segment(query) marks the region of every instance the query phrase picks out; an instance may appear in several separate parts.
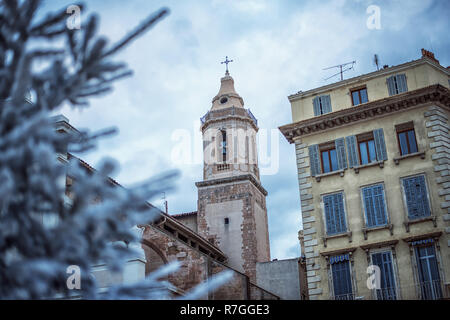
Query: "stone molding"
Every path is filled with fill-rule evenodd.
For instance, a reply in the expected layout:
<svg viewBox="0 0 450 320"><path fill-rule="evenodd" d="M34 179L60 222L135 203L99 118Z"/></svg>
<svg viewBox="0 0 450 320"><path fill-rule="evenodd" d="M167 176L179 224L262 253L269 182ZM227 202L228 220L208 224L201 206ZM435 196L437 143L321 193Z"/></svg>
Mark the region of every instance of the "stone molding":
<svg viewBox="0 0 450 320"><path fill-rule="evenodd" d="M392 113L404 111L428 103L438 104L446 108L450 108L450 90L440 84L436 84L423 88L366 103L363 105L351 107L303 120L294 123L279 127L279 129L283 134L289 143L293 143L295 138L301 137L345 126L350 124L388 115Z"/></svg>
<svg viewBox="0 0 450 320"><path fill-rule="evenodd" d="M221 184L229 183L233 183L241 181L250 181L265 197L268 194L266 190L262 187L261 183L254 178L253 175L249 174L245 174L243 175L235 176L215 179L200 181L201 182L196 182L195 184L198 188L205 187L213 186Z"/></svg>

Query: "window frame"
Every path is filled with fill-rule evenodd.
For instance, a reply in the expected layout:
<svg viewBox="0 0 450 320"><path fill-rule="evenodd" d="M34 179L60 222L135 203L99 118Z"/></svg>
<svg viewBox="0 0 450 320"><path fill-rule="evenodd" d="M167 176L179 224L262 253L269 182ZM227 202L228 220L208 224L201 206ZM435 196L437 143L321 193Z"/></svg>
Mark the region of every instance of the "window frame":
<svg viewBox="0 0 450 320"><path fill-rule="evenodd" d="M330 148L323 149L319 149L320 155L321 169L323 174L333 172L339 170L339 168L338 168L335 170L333 170L333 164L331 155L331 151L334 150L336 154L336 166L337 164L337 151L335 147L328 147ZM328 152L328 159L330 170L330 171L325 172L324 167L323 153L326 153L324 152Z"/></svg>
<svg viewBox="0 0 450 320"><path fill-rule="evenodd" d="M368 97L367 88L364 84L364 86L359 87L351 89L350 88L350 93L352 104L352 106L357 106L361 104L363 104L369 102ZM361 96L361 92L362 90L366 90L367 101L366 102L362 102ZM357 104L356 105L353 97L353 93L355 92L358 92L358 97L360 102Z"/></svg>
<svg viewBox="0 0 450 320"><path fill-rule="evenodd" d="M417 139L414 126L412 123L412 127L398 128L396 126L396 133L398 145L400 156L403 156L419 152L419 148L418 146ZM401 133L410 132L408 131L413 131L414 135L414 141L416 145L417 150L415 152L411 152L411 148L409 138L407 133L406 135L406 140L408 152L409 153L403 154L402 151L400 140L400 135Z"/></svg>
<svg viewBox="0 0 450 320"><path fill-rule="evenodd" d="M322 174L325 174L338 171L339 170L338 155L338 151L336 147L336 140L335 140L320 144L318 146L319 151L320 159L321 170ZM325 173L324 167L323 154L324 152L328 152L329 158L329 163L330 171L326 172ZM336 165L337 167L334 171L333 168L331 157L331 151L335 149L336 159Z"/></svg>
<svg viewBox="0 0 450 320"><path fill-rule="evenodd" d="M227 159L227 133L225 129L221 129L222 138L221 142L222 154L222 162L225 163L226 163Z"/></svg>
<svg viewBox="0 0 450 320"><path fill-rule="evenodd" d="M373 131L372 131L357 135L356 136L356 141L358 154L360 166L377 162L378 161L376 152L375 139L374 134L373 136ZM366 142L366 149L368 157L368 163L363 163L361 154L360 143L363 143ZM371 161L370 160L370 155L369 146L368 142L372 140L374 144L375 156L375 160Z"/></svg>

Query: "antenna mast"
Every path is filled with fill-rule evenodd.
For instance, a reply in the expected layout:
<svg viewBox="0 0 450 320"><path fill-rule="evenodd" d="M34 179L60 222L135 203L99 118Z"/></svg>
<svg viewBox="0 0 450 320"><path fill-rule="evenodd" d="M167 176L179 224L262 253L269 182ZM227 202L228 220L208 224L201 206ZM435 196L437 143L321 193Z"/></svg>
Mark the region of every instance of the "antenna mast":
<svg viewBox="0 0 450 320"><path fill-rule="evenodd" d="M346 63L334 66L323 69L324 70L326 70L334 68L339 68L340 70L339 72L325 79L326 80L327 80L335 76L340 74L341 80L342 82L343 78L343 73L349 70L353 69L353 67L356 62L357 61L352 61ZM349 65L351 64L351 66L345 69L342 68L348 65Z"/></svg>
<svg viewBox="0 0 450 320"><path fill-rule="evenodd" d="M164 191L163 194L162 198L165 208L165 213L168 214L168 201L166 199L166 195Z"/></svg>
<svg viewBox="0 0 450 320"><path fill-rule="evenodd" d="M373 59L375 66L376 64L377 70L378 72L379 68L379 61L380 63L379 56L376 54L374 54L374 59L373 57L374 61Z"/></svg>

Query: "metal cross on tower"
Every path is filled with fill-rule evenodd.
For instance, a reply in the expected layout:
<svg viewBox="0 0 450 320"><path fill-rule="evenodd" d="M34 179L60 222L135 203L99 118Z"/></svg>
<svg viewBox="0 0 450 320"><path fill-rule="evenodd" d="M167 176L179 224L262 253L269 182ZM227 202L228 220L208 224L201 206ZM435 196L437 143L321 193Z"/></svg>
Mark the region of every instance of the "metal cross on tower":
<svg viewBox="0 0 450 320"><path fill-rule="evenodd" d="M229 75L228 64L234 61L232 60L228 60L228 59L227 55L225 61L221 62L221 64L224 64L225 62L226 66L226 71L225 75Z"/></svg>

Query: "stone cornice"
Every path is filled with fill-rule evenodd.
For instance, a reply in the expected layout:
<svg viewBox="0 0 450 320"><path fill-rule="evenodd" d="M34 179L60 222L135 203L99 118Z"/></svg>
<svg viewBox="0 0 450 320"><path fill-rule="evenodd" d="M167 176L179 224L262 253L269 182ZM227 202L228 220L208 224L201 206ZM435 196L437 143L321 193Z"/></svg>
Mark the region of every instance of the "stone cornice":
<svg viewBox="0 0 450 320"><path fill-rule="evenodd" d="M378 242L373 243L359 246L364 250L369 250L374 248L378 248L394 246L400 241L396 239L395 240L391 240Z"/></svg>
<svg viewBox="0 0 450 320"><path fill-rule="evenodd" d="M202 120L201 130L203 132L207 129L210 124L232 120L237 120L247 122L254 128L257 133L258 129L256 118L252 117L250 111L241 107L236 107L232 106L232 107L222 109L212 110L206 113Z"/></svg>
<svg viewBox="0 0 450 320"><path fill-rule="evenodd" d="M429 238L438 238L442 235L442 231L436 231L438 232L434 232L423 234L415 235L403 238L401 239L404 241L409 243L414 241L421 240Z"/></svg>
<svg viewBox="0 0 450 320"><path fill-rule="evenodd" d="M279 127L279 129L290 143L294 143L295 138L301 137L341 127L352 123L364 121L373 118L384 116L390 113L401 112L428 103L436 103L446 108L450 109L450 90L439 84L422 88L371 102L369 102L361 105L340 110Z"/></svg>
<svg viewBox="0 0 450 320"><path fill-rule="evenodd" d="M250 174L246 174L242 175L234 176L222 178L209 180L205 180L200 182L196 182L195 185L198 187L205 187L212 186L220 184L231 183L242 181L249 181L265 196L267 196L267 192L262 186L260 182L256 180L254 176Z"/></svg>

